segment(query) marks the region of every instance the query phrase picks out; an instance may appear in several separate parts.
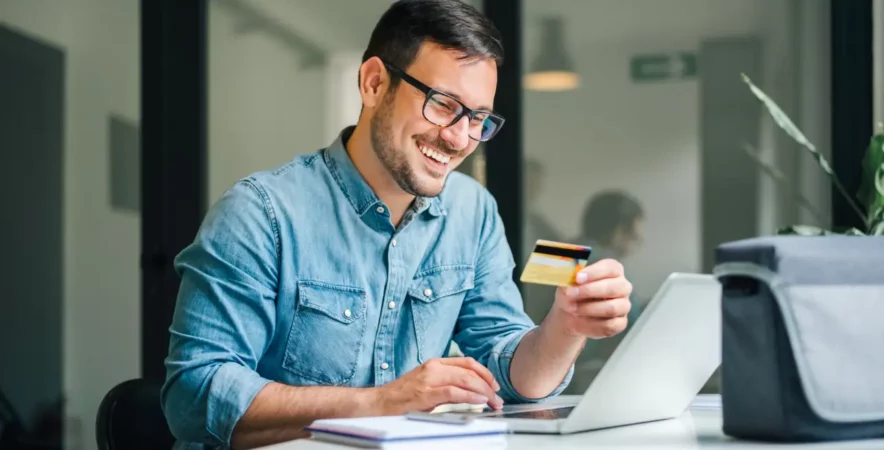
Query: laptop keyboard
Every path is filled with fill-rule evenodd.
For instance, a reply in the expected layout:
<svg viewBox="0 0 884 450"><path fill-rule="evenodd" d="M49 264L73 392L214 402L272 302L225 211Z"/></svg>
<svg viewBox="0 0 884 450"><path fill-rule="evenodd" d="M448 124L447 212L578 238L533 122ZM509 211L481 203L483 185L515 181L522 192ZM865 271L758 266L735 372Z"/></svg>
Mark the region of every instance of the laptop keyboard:
<svg viewBox="0 0 884 450"><path fill-rule="evenodd" d="M547 420L556 420L566 418L574 408L572 405L568 407L564 407L551 409L525 411L511 412L505 413L501 412L494 414L486 414L485 417L508 418L517 418Z"/></svg>

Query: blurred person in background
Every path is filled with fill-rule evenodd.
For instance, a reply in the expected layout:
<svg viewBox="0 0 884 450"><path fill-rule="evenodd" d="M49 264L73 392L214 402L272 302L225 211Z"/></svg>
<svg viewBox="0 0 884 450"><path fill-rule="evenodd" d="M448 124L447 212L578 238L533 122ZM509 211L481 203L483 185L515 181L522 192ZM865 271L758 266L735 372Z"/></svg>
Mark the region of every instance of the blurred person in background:
<svg viewBox="0 0 884 450"><path fill-rule="evenodd" d="M615 190L602 192L592 197L585 208L582 220L581 234L575 239L575 243L591 246L593 250L591 257L596 260L612 257L619 259L623 259L633 254L641 244L644 221L644 214L643 209L638 200L626 192Z"/></svg>
<svg viewBox="0 0 884 450"><path fill-rule="evenodd" d="M580 235L573 239L573 243L592 247L589 264L608 258L612 258L623 261L634 254L641 245L645 216L641 203L633 196L621 190L606 190L596 194L587 202L582 218ZM582 394L639 316L643 305L639 293L634 292L630 299L632 306L628 315L628 326L624 333L612 338L603 340L588 340L586 346L576 362L573 380L565 393ZM629 268L628 262L624 262L625 269Z"/></svg>

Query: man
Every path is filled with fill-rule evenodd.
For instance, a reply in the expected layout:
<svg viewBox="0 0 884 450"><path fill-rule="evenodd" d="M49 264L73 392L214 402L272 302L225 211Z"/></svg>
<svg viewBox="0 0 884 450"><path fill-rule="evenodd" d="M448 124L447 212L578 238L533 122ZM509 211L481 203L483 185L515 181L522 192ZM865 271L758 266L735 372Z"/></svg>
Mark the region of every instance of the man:
<svg viewBox="0 0 884 450"><path fill-rule="evenodd" d="M592 246L594 256L610 257L620 259L630 256L637 248L641 242L644 219L644 211L638 200L628 193L618 190L607 190L594 195L587 203L582 217L581 234L575 241L583 244Z"/></svg>
<svg viewBox="0 0 884 450"><path fill-rule="evenodd" d="M611 336L625 328L631 287L617 261L603 261L585 270L578 278L581 286L557 291L555 305L537 328L524 314L518 290L512 280L514 263L493 198L476 181L453 171L482 141L493 137L504 121L491 111L503 50L496 30L477 10L456 0L398 1L383 15L372 34L358 76L363 108L356 126L345 129L331 146L270 171L255 174L235 184L210 210L193 244L179 254L175 265L182 278L173 324L162 403L171 429L180 442L248 448L300 437L304 426L319 418L401 414L449 403L487 404L498 409L505 402L537 402L560 392L568 382L574 361L587 339ZM467 357L443 358L452 338Z"/></svg>

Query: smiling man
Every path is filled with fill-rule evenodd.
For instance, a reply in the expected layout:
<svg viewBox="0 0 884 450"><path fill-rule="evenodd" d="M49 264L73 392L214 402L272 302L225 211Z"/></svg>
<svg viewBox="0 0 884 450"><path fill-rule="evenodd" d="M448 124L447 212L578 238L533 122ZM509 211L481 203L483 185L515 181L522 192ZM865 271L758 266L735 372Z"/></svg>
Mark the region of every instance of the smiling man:
<svg viewBox="0 0 884 450"><path fill-rule="evenodd" d="M578 286L558 290L551 310L538 327L524 314L520 294L512 279L514 262L493 197L479 184L454 169L503 126L504 119L493 111L498 68L504 55L498 32L479 11L457 0L407 0L394 3L382 17L371 36L358 76L363 107L359 120L327 148L238 181L210 210L194 242L177 257L175 265L182 278L173 324L162 403L169 424L181 448L211 446L247 448L299 437L304 426L319 418L399 414L449 403L487 404L498 409L505 402L537 402L560 393L567 384L586 338L606 338L625 329L631 288L619 263L605 259L585 269L578 277ZM467 357L444 358L453 339Z"/></svg>

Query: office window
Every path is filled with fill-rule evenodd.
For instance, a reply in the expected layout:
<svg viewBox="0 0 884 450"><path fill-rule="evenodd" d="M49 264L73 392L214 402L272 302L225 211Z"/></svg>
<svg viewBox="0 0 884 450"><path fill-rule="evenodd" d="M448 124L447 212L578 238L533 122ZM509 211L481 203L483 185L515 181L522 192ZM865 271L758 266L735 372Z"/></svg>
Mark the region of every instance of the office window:
<svg viewBox="0 0 884 450"><path fill-rule="evenodd" d="M522 261L526 260L536 239L552 239L592 245L596 256L620 258L634 284L635 317L671 272L710 272L714 249L719 242L773 233L780 227L798 222L827 226L830 219L830 188L815 164L776 127L740 78L742 72L773 97L826 155L830 149L829 2L694 0L581 0L523 1L524 191ZM582 393L622 337L590 342L577 363L577 371L568 393ZM525 307L535 320L541 321L553 302L554 289L525 285ZM783 182L775 181L761 166L773 167L785 177ZM705 390L718 389L714 378ZM799 196L807 200L807 206L800 206Z"/></svg>
<svg viewBox="0 0 884 450"><path fill-rule="evenodd" d="M131 0L107 2L90 0L42 1L16 0L0 2L0 168L4 169L0 182L0 249L0 387L0 447L95 449L95 416L103 396L119 382L140 376L139 211L140 48L139 1Z"/></svg>

